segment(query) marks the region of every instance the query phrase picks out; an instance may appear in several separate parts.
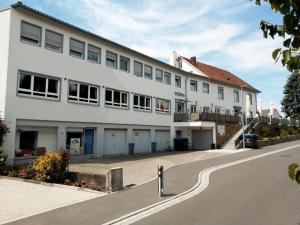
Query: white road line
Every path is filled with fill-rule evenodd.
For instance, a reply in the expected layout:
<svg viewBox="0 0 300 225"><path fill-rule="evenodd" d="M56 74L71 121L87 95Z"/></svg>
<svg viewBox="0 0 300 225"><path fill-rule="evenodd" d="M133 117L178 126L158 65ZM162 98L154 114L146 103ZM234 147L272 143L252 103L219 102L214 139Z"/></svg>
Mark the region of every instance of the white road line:
<svg viewBox="0 0 300 225"><path fill-rule="evenodd" d="M196 184L190 189L175 196L165 200L143 208L123 216L103 224L104 225L122 225L131 224L156 213L182 202L195 196L199 194L206 189L209 185L209 178L211 173L218 170L222 169L239 164L253 160L267 156L299 147L300 145L293 145L295 146L288 147L273 151L246 158L232 162L208 168L200 172L198 176L198 180Z"/></svg>

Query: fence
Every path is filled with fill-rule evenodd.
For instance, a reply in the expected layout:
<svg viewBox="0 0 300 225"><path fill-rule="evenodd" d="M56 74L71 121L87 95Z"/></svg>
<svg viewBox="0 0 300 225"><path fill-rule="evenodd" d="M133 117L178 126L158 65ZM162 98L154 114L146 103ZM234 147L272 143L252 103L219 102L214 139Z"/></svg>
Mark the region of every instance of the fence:
<svg viewBox="0 0 300 225"><path fill-rule="evenodd" d="M174 122L178 122L197 121L208 121L220 123L236 123L240 122L240 117L237 115L224 114L212 113L205 113L201 112L203 113L175 113L174 116Z"/></svg>

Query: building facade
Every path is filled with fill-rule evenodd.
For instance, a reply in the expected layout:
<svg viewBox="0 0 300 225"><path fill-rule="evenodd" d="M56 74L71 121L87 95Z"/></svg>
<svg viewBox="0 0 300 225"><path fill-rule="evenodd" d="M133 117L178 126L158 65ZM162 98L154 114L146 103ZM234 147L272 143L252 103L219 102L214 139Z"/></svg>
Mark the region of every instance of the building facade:
<svg viewBox="0 0 300 225"><path fill-rule="evenodd" d="M5 139L4 148L11 162L17 163L42 154L60 149L69 149L72 155L84 155L95 157L168 150L173 148L173 138L177 135L188 136L192 147L192 130L196 127L194 142L199 142L199 146L208 147L198 140L197 135L204 137L208 135L210 144L215 142L216 130L214 122L201 121L190 123L174 123L174 113L201 112L234 113L238 107L242 108L242 99L247 100L246 95L250 95L252 103L248 111L256 114L256 95L258 91L250 86L245 86L242 95L241 86L216 80L201 72L183 57L176 56L175 64L170 65L111 41L49 16L18 2L9 8L0 11L0 115L11 130ZM193 66L193 71L185 67Z"/></svg>

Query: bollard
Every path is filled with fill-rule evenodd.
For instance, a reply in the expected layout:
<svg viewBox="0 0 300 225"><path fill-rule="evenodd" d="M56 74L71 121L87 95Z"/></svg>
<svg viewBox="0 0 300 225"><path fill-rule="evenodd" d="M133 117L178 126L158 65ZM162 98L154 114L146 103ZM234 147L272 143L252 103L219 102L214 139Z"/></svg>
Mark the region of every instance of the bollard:
<svg viewBox="0 0 300 225"><path fill-rule="evenodd" d="M163 185L163 167L162 165L158 165L158 194L160 197L163 196L164 192Z"/></svg>

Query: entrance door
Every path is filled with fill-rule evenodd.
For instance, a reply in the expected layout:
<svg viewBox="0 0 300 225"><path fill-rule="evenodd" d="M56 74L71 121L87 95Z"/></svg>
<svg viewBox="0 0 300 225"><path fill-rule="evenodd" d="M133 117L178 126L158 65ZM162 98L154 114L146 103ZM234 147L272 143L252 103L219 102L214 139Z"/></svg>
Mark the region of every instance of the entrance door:
<svg viewBox="0 0 300 225"><path fill-rule="evenodd" d="M85 155L89 154L93 154L94 138L94 129L85 129L85 144L84 153Z"/></svg>

